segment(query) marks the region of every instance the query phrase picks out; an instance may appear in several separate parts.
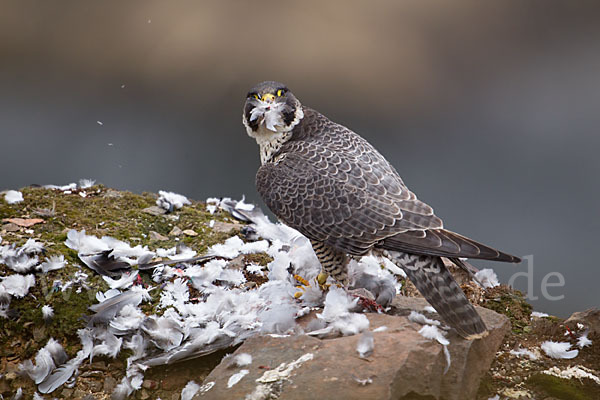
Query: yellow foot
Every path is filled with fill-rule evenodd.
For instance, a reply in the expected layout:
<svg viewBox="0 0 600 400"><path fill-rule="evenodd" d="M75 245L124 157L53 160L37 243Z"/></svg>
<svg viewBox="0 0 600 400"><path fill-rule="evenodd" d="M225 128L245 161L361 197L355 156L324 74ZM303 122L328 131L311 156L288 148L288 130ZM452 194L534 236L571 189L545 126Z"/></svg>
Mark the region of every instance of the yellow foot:
<svg viewBox="0 0 600 400"><path fill-rule="evenodd" d="M302 277L298 275L294 275L294 279L300 283L295 287L300 290L294 294L294 298L298 299L303 295L307 287L311 286L307 280ZM322 271L314 280L314 284L318 285L322 291L327 291L330 285L326 284L325 283L327 279L328 275Z"/></svg>
<svg viewBox="0 0 600 400"><path fill-rule="evenodd" d="M317 277L318 278L316 278L319 285L322 286L324 285L328 277L328 274L322 271L321 271Z"/></svg>
<svg viewBox="0 0 600 400"><path fill-rule="evenodd" d="M294 294L294 298L297 299L301 297L304 293L305 289L305 287L309 287L310 285L308 281L302 277L298 275L294 275L294 278L301 284L296 286L296 288L300 290Z"/></svg>

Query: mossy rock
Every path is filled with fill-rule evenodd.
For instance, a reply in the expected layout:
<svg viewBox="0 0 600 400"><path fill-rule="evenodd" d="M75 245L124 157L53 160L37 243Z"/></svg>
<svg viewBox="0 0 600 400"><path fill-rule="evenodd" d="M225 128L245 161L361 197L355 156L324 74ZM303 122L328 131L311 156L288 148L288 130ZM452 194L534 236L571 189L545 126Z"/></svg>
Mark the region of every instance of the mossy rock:
<svg viewBox="0 0 600 400"><path fill-rule="evenodd" d="M526 300L523 294L519 291L513 289L505 285L500 285L496 287L485 290L485 297L481 305L486 308L490 309L506 316L509 318L512 326L512 332L517 334L530 332L531 328L530 322L531 318L532 306Z"/></svg>
<svg viewBox="0 0 600 400"><path fill-rule="evenodd" d="M12 298L10 309L17 315L11 319L3 319L0 328L0 357L17 355L23 360L32 357L52 337L59 341L70 356L74 356L81 346L76 330L86 325L85 316L90 314L88 307L96 302L96 292L108 290L108 286L100 276L83 266L75 251L66 247L65 242L69 229L85 230L88 235L110 236L134 245L148 245L150 249L169 248L183 242L200 254L209 247L239 233L239 229L233 229L229 232L217 232L210 228L210 220L242 226L227 213L218 211L211 215L206 209L206 204L198 201L166 215L153 215L143 210L156 204L157 195L152 193L139 194L111 189L100 184L89 188L73 190L69 193L54 189L31 187L21 189L24 199L21 203L9 205L0 198L0 221L5 218L42 218L45 222L15 231L3 231L0 235L5 243L24 244L27 239L34 238L44 244L44 254L39 255L40 261L50 255L63 255L67 263L64 268L44 274L34 272L36 283L23 299ZM77 271L87 273L86 284L89 288L72 288L63 292L52 286L54 281L69 281ZM50 322L43 321L41 307L47 304L53 305L55 316ZM168 236L175 225L182 230L191 229L197 232L198 236ZM164 241L151 241L149 231L155 231L169 238ZM153 301L144 305L144 311L153 312L159 296L154 294ZM0 277L15 273L6 266L0 263ZM141 272L142 282L151 284L151 271ZM256 256L256 262L262 265L268 258L266 254Z"/></svg>
<svg viewBox="0 0 600 400"><path fill-rule="evenodd" d="M566 379L542 373L538 373L530 377L527 381L528 386L536 389L537 391L561 400L583 400L600 399L600 386L588 379L577 380L573 379Z"/></svg>

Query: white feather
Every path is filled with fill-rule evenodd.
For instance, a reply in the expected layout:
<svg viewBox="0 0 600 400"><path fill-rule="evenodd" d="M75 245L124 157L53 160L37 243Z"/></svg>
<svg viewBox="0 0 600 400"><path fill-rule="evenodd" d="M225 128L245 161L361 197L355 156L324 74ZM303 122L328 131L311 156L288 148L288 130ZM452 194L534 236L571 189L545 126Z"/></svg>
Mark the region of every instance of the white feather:
<svg viewBox="0 0 600 400"><path fill-rule="evenodd" d="M86 189L91 187L95 184L95 180L91 179L85 179L85 178L79 180L79 187L82 189Z"/></svg>
<svg viewBox="0 0 600 400"><path fill-rule="evenodd" d="M548 317L549 315L546 313L534 311L531 314L532 319L534 317L540 318L544 317Z"/></svg>
<svg viewBox="0 0 600 400"><path fill-rule="evenodd" d="M107 300L120 294L121 292L120 290L116 289L110 289L105 292L98 291L96 294L96 298L99 303L101 303Z"/></svg>
<svg viewBox="0 0 600 400"><path fill-rule="evenodd" d="M12 400L20 400L23 396L23 391L21 387L19 387L16 391L14 397L13 395Z"/></svg>
<svg viewBox="0 0 600 400"><path fill-rule="evenodd" d="M27 254L29 255L33 254L37 254L43 251L44 247L42 243L38 242L34 239L28 239L24 245L18 250L18 254Z"/></svg>
<svg viewBox="0 0 600 400"><path fill-rule="evenodd" d="M409 314L408 318L410 321L418 323L422 325L432 325L439 326L440 322L436 320L431 319L420 313L416 311L411 311L410 316Z"/></svg>
<svg viewBox="0 0 600 400"><path fill-rule="evenodd" d="M113 333L119 335L123 335L131 331L131 332L135 331L139 329L145 317L145 315L140 309L135 306L131 304L127 304L122 308L114 319L110 321L109 325Z"/></svg>
<svg viewBox="0 0 600 400"><path fill-rule="evenodd" d="M540 346L543 351L550 357L560 359L570 359L575 358L578 354L578 349L570 350L571 344L567 342L563 342L545 341Z"/></svg>
<svg viewBox="0 0 600 400"><path fill-rule="evenodd" d="M181 312L187 313L186 308L186 303L189 299L189 292L187 284L187 280L181 278L177 278L172 282L167 283L161 293L159 307L166 308L170 306L174 306Z"/></svg>
<svg viewBox="0 0 600 400"><path fill-rule="evenodd" d="M8 190L5 194L4 197L5 201L9 204L16 204L23 201L24 199L22 193L19 191L12 190Z"/></svg>
<svg viewBox="0 0 600 400"><path fill-rule="evenodd" d="M418 332L425 338L438 341L443 347L443 351L446 359L446 367L444 371L444 375L449 369L451 364L451 360L449 351L447 347L450 342L445 336L445 332L441 331L437 326L433 325L424 325Z"/></svg>
<svg viewBox="0 0 600 400"><path fill-rule="evenodd" d="M528 349L519 349L515 350L510 350L510 354L514 355L517 357L526 356L531 360L536 360L538 359L538 355L532 351Z"/></svg>
<svg viewBox="0 0 600 400"><path fill-rule="evenodd" d="M41 348L38 352L35 357L35 366L30 360L26 360L21 364L19 365L19 369L25 373L37 384L43 381L56 367L53 359L50 353L46 348Z"/></svg>
<svg viewBox="0 0 600 400"><path fill-rule="evenodd" d="M50 271L57 270L63 268L66 264L63 254L57 256L55 255L46 258L46 261L41 264L36 268L44 273L48 273Z"/></svg>
<svg viewBox="0 0 600 400"><path fill-rule="evenodd" d="M234 357L234 362L236 366L241 367L250 365L252 362L252 355L251 355L247 353L241 353Z"/></svg>
<svg viewBox="0 0 600 400"><path fill-rule="evenodd" d="M181 400L191 400L195 394L199 391L201 386L197 384L193 381L189 381L186 385L182 390L181 395Z"/></svg>
<svg viewBox="0 0 600 400"><path fill-rule="evenodd" d="M236 384L245 376L249 373L249 370L245 369L238 371L238 373L234 374L228 379L227 388L231 388L232 387Z"/></svg>
<svg viewBox="0 0 600 400"><path fill-rule="evenodd" d="M577 340L577 346L581 349L585 347L589 346L593 343L592 342L588 337L589 331L586 331L581 334L581 335Z"/></svg>
<svg viewBox="0 0 600 400"><path fill-rule="evenodd" d="M45 321L49 321L54 316L54 312L53 308L49 305L44 305L42 308L42 314L43 318Z"/></svg>
<svg viewBox="0 0 600 400"><path fill-rule="evenodd" d="M235 257L240 254L241 250L245 243L237 236L229 237L223 244L216 244L210 247L209 253L217 256L231 259Z"/></svg>
<svg viewBox="0 0 600 400"><path fill-rule="evenodd" d="M344 336L353 335L368 329L369 325L369 321L365 315L349 312L358 302L357 298L351 299L349 295L342 289L331 287L327 295L325 301L325 305L322 313L316 316L324 320L332 330L339 332Z"/></svg>
<svg viewBox="0 0 600 400"><path fill-rule="evenodd" d="M491 288L495 287L499 285L499 281L497 276L495 272L491 269L483 269L478 271L475 275L475 282L480 283L485 288Z"/></svg>
<svg viewBox="0 0 600 400"><path fill-rule="evenodd" d="M24 253L19 253L17 256L4 258L2 261L11 269L16 272L22 274L26 274L32 270L38 265L39 261L37 256L31 257Z"/></svg>
<svg viewBox="0 0 600 400"><path fill-rule="evenodd" d="M372 353L374 348L374 340L373 333L368 331L364 331L361 335L357 343L356 349L358 353L360 358L365 358L369 357Z"/></svg>
<svg viewBox="0 0 600 400"><path fill-rule="evenodd" d="M94 334L95 338L102 341L100 344L94 346L91 355L91 359L95 355L106 355L112 358L116 358L121 348L123 342L123 338L118 338L113 334L106 330L96 330Z"/></svg>
<svg viewBox="0 0 600 400"><path fill-rule="evenodd" d="M35 278L33 274L25 275L14 274L4 277L0 277L1 281L0 286L0 291L4 290L7 293L18 298L22 298L28 293L30 288L35 285Z"/></svg>
<svg viewBox="0 0 600 400"><path fill-rule="evenodd" d="M184 196L173 192L169 192L160 190L159 192L159 197L156 202L157 205L162 208L168 210L172 207L176 209L180 209L185 205L189 205L192 203Z"/></svg>
<svg viewBox="0 0 600 400"><path fill-rule="evenodd" d="M120 278L117 280L113 279L108 276L103 276L104 281L108 284L111 289L120 289L127 288L133 285L133 282L138 278L138 272L134 272L130 273L122 273Z"/></svg>
<svg viewBox="0 0 600 400"><path fill-rule="evenodd" d="M430 325L424 325L418 332L425 338L438 341L441 345L448 345L449 343L448 339L445 337L445 333L436 326Z"/></svg>
<svg viewBox="0 0 600 400"><path fill-rule="evenodd" d="M38 385L38 390L42 393L51 393L67 381L73 374L78 367L78 363L75 363L76 359L69 360L69 362L54 370L54 372Z"/></svg>

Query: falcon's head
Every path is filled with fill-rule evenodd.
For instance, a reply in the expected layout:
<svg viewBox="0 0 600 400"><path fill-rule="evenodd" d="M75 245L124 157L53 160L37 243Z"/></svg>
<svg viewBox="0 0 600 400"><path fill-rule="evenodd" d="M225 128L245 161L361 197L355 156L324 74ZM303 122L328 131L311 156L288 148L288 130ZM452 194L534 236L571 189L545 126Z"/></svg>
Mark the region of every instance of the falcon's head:
<svg viewBox="0 0 600 400"><path fill-rule="evenodd" d="M243 113L243 122L247 130L249 135L255 137L260 134L279 133L290 132L303 116L302 106L293 94L284 84L273 81L265 81L255 86L248 92L245 103Z"/></svg>

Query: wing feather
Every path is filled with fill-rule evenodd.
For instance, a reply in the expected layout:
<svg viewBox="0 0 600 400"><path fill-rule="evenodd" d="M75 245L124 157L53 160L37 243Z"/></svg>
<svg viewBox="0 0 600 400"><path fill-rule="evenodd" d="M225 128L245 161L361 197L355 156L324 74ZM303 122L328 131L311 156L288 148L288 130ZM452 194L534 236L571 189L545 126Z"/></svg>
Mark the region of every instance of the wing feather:
<svg viewBox="0 0 600 400"><path fill-rule="evenodd" d="M435 215L431 207L418 199L405 185L396 171L379 152L361 137L345 127L334 123L315 111L305 108L303 121L294 133L293 138L282 146L276 162L265 164L259 168L256 178L257 189L267 205L279 219L311 239L320 241L352 255L363 255L376 245L386 249L436 256L481 258L518 263L519 259L452 232L443 229L442 220Z"/></svg>

